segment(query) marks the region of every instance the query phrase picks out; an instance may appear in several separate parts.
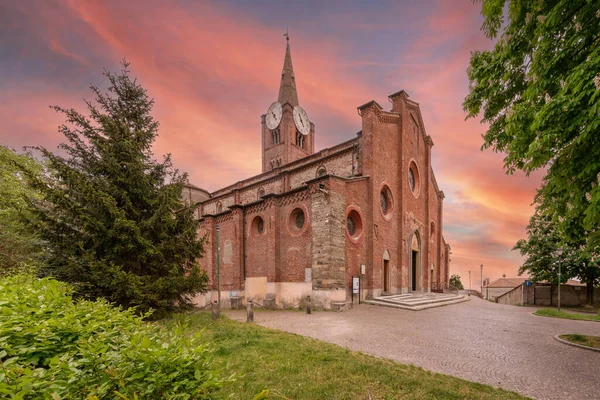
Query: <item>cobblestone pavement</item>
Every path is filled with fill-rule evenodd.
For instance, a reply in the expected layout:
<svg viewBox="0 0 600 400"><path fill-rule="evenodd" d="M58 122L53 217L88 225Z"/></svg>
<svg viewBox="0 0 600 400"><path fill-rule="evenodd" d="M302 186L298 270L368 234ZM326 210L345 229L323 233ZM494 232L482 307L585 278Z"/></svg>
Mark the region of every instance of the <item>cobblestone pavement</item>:
<svg viewBox="0 0 600 400"><path fill-rule="evenodd" d="M292 311L255 311L255 322L260 325L311 337L370 354L391 359L406 364L412 364L434 371L519 392L530 397L541 399L600 399L600 353L562 344L552 338L555 334L576 333L600 336L600 322L578 321L533 316L533 308L494 304L474 297L471 301L417 312L369 305L361 305L344 312L316 312L311 315ZM227 314L234 319L245 320L245 311L232 311Z"/></svg>

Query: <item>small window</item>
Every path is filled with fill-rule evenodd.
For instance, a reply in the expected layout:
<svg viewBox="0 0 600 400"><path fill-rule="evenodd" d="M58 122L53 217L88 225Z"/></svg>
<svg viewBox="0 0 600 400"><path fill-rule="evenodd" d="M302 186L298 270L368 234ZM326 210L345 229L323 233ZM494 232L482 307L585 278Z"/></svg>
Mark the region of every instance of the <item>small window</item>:
<svg viewBox="0 0 600 400"><path fill-rule="evenodd" d="M360 239L362 232L363 226L361 217L357 210L351 209L347 215L346 219L346 223L347 233L351 240L356 243Z"/></svg>
<svg viewBox="0 0 600 400"><path fill-rule="evenodd" d="M326 169L323 165L322 167L319 167L316 174L317 177L325 176L327 173Z"/></svg>
<svg viewBox="0 0 600 400"><path fill-rule="evenodd" d="M420 178L417 166L415 162L411 161L408 172L409 184L411 191L415 197L418 197L420 192Z"/></svg>
<svg viewBox="0 0 600 400"><path fill-rule="evenodd" d="M265 194L265 190L262 188L260 188L257 193L257 198L260 200Z"/></svg>
<svg viewBox="0 0 600 400"><path fill-rule="evenodd" d="M223 207L221 202L219 202L221 201L217 202L216 211L217 213L221 213L223 211Z"/></svg>
<svg viewBox="0 0 600 400"><path fill-rule="evenodd" d="M393 201L392 194L390 188L385 184L380 191L380 205L382 214L386 217L390 216L393 209Z"/></svg>
<svg viewBox="0 0 600 400"><path fill-rule="evenodd" d="M298 131L296 131L296 145L301 148L304 149L304 146L305 136L303 135Z"/></svg>
<svg viewBox="0 0 600 400"><path fill-rule="evenodd" d="M264 221L262 217L258 216L256 217L255 217L252 223L253 229L256 233L261 234L264 232Z"/></svg>
<svg viewBox="0 0 600 400"><path fill-rule="evenodd" d="M301 211L297 213L295 219L295 224L297 229L301 229L304 225L305 221L305 217L304 212Z"/></svg>
<svg viewBox="0 0 600 400"><path fill-rule="evenodd" d="M356 228L354 219L353 217L349 215L347 218L347 229L350 236L354 236L356 232Z"/></svg>
<svg viewBox="0 0 600 400"><path fill-rule="evenodd" d="M272 137L272 145L280 143L280 130L278 129L274 129L276 130L271 131Z"/></svg>
<svg viewBox="0 0 600 400"><path fill-rule="evenodd" d="M304 228L306 222L305 219L306 219L304 211L300 208L295 208L290 215L289 225L292 231L298 232Z"/></svg>

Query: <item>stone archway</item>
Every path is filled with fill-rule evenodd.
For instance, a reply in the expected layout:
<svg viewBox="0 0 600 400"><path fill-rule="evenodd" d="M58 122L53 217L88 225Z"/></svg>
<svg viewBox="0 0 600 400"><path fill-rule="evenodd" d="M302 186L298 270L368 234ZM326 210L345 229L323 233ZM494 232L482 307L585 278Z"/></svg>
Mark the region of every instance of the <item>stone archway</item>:
<svg viewBox="0 0 600 400"><path fill-rule="evenodd" d="M382 278L383 283L382 287L384 292L389 293L391 292L391 280L390 259L390 255L388 250L386 249L383 254L382 260L383 258L382 274L383 280Z"/></svg>
<svg viewBox="0 0 600 400"><path fill-rule="evenodd" d="M408 251L409 261L409 269L408 290L409 292L422 290L421 245L421 239L418 230L414 230L409 237L409 247Z"/></svg>

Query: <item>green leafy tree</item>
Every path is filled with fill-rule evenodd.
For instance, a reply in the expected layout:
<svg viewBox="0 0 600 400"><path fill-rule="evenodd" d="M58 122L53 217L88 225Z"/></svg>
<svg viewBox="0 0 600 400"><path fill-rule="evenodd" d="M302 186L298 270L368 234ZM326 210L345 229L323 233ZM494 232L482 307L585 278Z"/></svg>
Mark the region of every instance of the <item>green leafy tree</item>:
<svg viewBox="0 0 600 400"><path fill-rule="evenodd" d="M89 117L72 109L52 107L66 116L66 123L58 128L67 140L60 145L64 155L55 154L42 147L37 148L43 156L48 173L41 177L28 175L34 187L43 194L42 201L31 200L36 217L33 221L41 236L49 245L42 273L73 284L78 295L88 298L104 298L123 307L136 307L142 312L151 308L159 310L189 306L189 296L205 290L206 274L200 269L196 259L202 256L204 239L197 237L198 220L194 218L194 207L181 203L181 194L188 177L174 169L169 154L160 162L153 159L151 147L157 136L159 124L150 116L154 101L148 97L145 89L131 78L127 62L120 73L104 72L109 84L107 93L92 85L95 101L86 101Z"/></svg>
<svg viewBox="0 0 600 400"><path fill-rule="evenodd" d="M600 283L600 267L582 250L585 240L581 240L577 243L564 241L551 217L547 215L538 207L530 220L527 230L528 238L519 240L513 250L518 250L525 259L519 270L519 274L528 273L534 281L545 281L558 285L558 275L559 257L557 253L558 248L563 248L563 253L560 257L561 277L561 282L565 283L569 278L576 278L586 283L587 291L587 304L593 304L594 286Z"/></svg>
<svg viewBox="0 0 600 400"><path fill-rule="evenodd" d="M505 166L508 173L520 170L529 173L540 168L545 169L546 175L538 197L556 225L560 236L566 243L583 241L583 251L594 261L600 260L600 81L600 7L598 2L586 0L556 0L532 1L482 0L483 30L489 38L499 38L492 51L473 51L467 73L470 81L470 91L462 104L470 119L481 114L488 128L485 134L483 147L506 153Z"/></svg>
<svg viewBox="0 0 600 400"><path fill-rule="evenodd" d="M30 271L35 268L38 263L42 247L41 240L33 229L23 221L31 218L26 201L26 197L36 197L36 193L28 184L21 169L27 169L31 175L39 175L42 171L42 166L38 161L26 154L18 154L10 149L0 145L0 276L12 275L16 273Z"/></svg>
<svg viewBox="0 0 600 400"><path fill-rule="evenodd" d="M463 284L462 284L460 276L458 274L454 274L450 277L449 284L450 290L464 290Z"/></svg>

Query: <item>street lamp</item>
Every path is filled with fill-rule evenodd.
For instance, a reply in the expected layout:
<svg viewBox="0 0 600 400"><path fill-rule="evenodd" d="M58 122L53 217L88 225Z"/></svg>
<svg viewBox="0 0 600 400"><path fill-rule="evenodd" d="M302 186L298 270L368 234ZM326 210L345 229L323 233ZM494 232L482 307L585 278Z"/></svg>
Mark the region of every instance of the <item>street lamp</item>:
<svg viewBox="0 0 600 400"><path fill-rule="evenodd" d="M469 270L469 291L468 295L470 298L471 292L471 270Z"/></svg>
<svg viewBox="0 0 600 400"><path fill-rule="evenodd" d="M220 245L220 227L218 224L216 227L216 235L217 257L217 283L218 309L220 314L221 308L221 294L220 273L220 266L221 262L220 257L221 250Z"/></svg>
<svg viewBox="0 0 600 400"><path fill-rule="evenodd" d="M561 299L560 292L561 294L561 258L563 254L563 248L558 248L556 252L556 253L558 257L558 297L557 301L558 311L560 311Z"/></svg>
<svg viewBox="0 0 600 400"><path fill-rule="evenodd" d="M480 293L482 299L483 297L483 281L482 274L483 268L483 264L480 265L481 277L481 286Z"/></svg>

